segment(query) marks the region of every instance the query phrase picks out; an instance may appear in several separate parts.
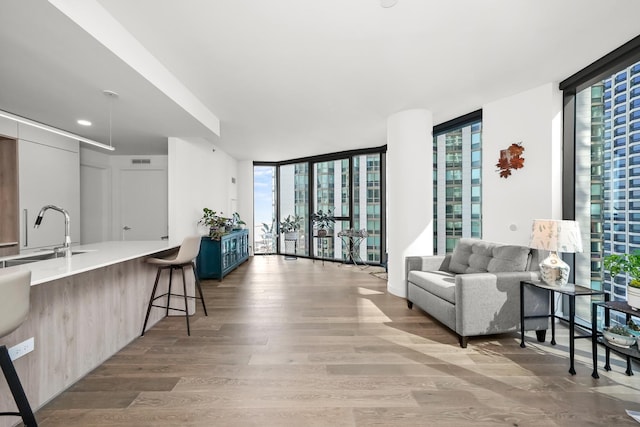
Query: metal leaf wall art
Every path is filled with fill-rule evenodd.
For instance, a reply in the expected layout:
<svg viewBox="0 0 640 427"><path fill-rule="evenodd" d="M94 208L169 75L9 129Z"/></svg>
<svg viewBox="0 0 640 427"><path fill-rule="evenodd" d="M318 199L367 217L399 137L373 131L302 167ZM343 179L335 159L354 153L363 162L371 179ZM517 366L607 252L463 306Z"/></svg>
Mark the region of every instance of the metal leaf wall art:
<svg viewBox="0 0 640 427"><path fill-rule="evenodd" d="M522 147L521 143L513 143L506 149L500 151L500 157L496 166L501 177L505 179L512 175L512 170L520 169L524 167L524 163L525 159L522 155L525 149Z"/></svg>

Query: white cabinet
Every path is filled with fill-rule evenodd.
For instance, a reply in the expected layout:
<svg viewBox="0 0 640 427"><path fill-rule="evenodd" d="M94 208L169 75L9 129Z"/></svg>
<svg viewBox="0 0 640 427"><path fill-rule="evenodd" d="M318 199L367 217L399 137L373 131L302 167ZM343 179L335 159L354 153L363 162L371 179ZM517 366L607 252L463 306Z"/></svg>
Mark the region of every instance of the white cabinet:
<svg viewBox="0 0 640 427"><path fill-rule="evenodd" d="M18 130L18 123L12 120L0 116L0 136L4 136L12 138L17 138Z"/></svg>
<svg viewBox="0 0 640 427"><path fill-rule="evenodd" d="M72 243L80 243L80 191L79 142L75 141L25 126L20 126L19 155L20 238L22 250L26 249L59 246L64 242L65 230L64 214L48 209L39 228L35 229L34 224L40 209L46 205L55 205L67 210L70 214L71 236Z"/></svg>

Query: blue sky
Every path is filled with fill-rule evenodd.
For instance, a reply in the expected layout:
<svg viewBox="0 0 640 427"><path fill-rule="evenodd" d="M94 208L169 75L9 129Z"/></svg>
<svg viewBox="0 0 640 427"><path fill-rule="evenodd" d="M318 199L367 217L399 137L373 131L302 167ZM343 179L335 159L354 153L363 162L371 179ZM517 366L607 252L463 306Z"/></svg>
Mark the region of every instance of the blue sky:
<svg viewBox="0 0 640 427"><path fill-rule="evenodd" d="M254 223L256 226L260 225L264 222L268 224L272 223L273 190L272 185L275 168L271 166L254 166Z"/></svg>

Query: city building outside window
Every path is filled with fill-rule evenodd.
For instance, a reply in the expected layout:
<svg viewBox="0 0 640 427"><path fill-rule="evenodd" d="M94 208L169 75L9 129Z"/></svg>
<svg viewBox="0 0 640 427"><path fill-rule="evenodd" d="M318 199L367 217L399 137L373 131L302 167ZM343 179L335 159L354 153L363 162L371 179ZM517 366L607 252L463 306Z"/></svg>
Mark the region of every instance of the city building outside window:
<svg viewBox="0 0 640 427"><path fill-rule="evenodd" d="M612 279L604 269L603 261L607 255L630 253L640 250L640 204L637 197L640 189L640 145L640 35L561 82L559 86L563 92L564 124L563 219L574 219L580 223L585 252L566 258L573 266L573 282L607 292L612 301L626 301L626 284L629 279L620 275ZM590 301L581 301L576 307L576 317L591 322ZM613 321L624 321L624 317L612 312ZM598 322L603 321L600 309Z"/></svg>
<svg viewBox="0 0 640 427"><path fill-rule="evenodd" d="M482 125L481 112L475 112L468 116L435 127L433 141L434 193L434 253L443 254L452 252L460 238L465 237L482 238L482 169Z"/></svg>

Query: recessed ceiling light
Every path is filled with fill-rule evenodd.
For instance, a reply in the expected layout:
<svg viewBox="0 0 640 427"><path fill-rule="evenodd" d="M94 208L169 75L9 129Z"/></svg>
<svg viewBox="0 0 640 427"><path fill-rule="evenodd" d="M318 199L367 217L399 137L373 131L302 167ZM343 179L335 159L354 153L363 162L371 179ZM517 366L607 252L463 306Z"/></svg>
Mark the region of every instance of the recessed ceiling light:
<svg viewBox="0 0 640 427"><path fill-rule="evenodd" d="M76 121L79 125L86 126L91 126L92 124L92 122L82 119L80 119Z"/></svg>
<svg viewBox="0 0 640 427"><path fill-rule="evenodd" d="M381 6L384 8L389 8L394 6L397 4L398 0L381 0Z"/></svg>

